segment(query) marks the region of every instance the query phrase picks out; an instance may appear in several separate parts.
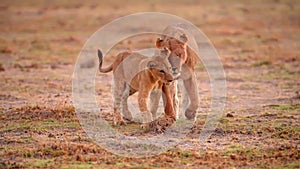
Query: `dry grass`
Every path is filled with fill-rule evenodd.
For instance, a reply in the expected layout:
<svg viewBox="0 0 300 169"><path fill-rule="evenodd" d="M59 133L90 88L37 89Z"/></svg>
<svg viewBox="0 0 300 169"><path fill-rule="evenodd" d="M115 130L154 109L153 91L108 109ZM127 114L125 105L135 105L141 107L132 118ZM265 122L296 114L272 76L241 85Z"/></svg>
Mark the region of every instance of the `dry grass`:
<svg viewBox="0 0 300 169"><path fill-rule="evenodd" d="M292 0L284 1L219 1L197 1L193 0L183 1L178 0L174 1L101 1L92 0L83 2L75 1L11 1L3 0L0 5L0 137L0 168L162 168L243 168L299 168L300 148L299 103L300 81L300 51L299 47L300 35L299 1ZM117 156L96 145L84 132L75 114L71 99L72 85L72 75L77 56L88 37L99 28L114 19L131 13L144 11L154 11L174 14L189 20L201 29L213 43L218 51L223 62L227 76L227 108L215 133L203 144L198 143L197 137L203 125L210 102L209 80L204 68L200 64L197 74L201 96L201 106L198 118L190 134L183 143L164 153L154 157L136 159ZM101 101L101 112L109 115L112 111L110 85L111 75L98 75L96 89L96 93ZM132 39L123 42L112 50L111 55L124 48L134 49L144 46L153 46L156 36L146 40Z"/></svg>

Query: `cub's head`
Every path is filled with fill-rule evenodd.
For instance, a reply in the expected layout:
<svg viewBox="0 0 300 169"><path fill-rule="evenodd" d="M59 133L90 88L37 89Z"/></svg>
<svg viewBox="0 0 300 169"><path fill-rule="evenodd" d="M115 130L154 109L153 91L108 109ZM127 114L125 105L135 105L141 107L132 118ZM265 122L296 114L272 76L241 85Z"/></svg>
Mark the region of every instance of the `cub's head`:
<svg viewBox="0 0 300 169"><path fill-rule="evenodd" d="M173 75L179 75L181 71L182 64L186 63L187 59L187 43L188 39L186 35L184 34L182 34L178 39L168 36L163 36L162 38L158 38L156 42L156 47L160 49L167 49L171 51L171 53L168 58L170 63L172 66Z"/></svg>
<svg viewBox="0 0 300 169"><path fill-rule="evenodd" d="M153 76L154 76L164 83L168 83L167 84L173 81L174 79L172 75L172 69L171 65L168 60L168 55L169 57L170 53L169 51L164 49L165 50L161 50L159 54L154 55L151 59L147 64L147 66L151 72Z"/></svg>

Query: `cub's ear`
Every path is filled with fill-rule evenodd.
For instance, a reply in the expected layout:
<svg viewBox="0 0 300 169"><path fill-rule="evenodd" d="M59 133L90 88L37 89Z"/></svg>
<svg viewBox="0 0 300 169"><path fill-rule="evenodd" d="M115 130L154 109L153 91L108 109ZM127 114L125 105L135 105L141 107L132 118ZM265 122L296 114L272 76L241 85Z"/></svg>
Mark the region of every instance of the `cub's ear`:
<svg viewBox="0 0 300 169"><path fill-rule="evenodd" d="M164 49L160 51L161 55L164 56L169 56L170 55L170 51L168 49L164 48Z"/></svg>
<svg viewBox="0 0 300 169"><path fill-rule="evenodd" d="M163 48L163 40L161 38L157 38L156 43L156 47L159 49Z"/></svg>
<svg viewBox="0 0 300 169"><path fill-rule="evenodd" d="M147 65L148 68L155 68L156 67L156 63L153 61L149 61Z"/></svg>
<svg viewBox="0 0 300 169"><path fill-rule="evenodd" d="M182 34L180 37L180 41L183 41L181 42L186 43L188 40L187 36L185 35L187 34Z"/></svg>

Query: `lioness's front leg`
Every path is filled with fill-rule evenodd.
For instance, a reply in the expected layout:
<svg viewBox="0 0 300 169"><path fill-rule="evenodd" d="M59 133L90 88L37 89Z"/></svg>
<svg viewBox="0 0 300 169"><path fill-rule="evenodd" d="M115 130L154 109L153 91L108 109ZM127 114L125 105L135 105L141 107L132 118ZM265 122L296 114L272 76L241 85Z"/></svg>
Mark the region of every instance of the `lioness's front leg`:
<svg viewBox="0 0 300 169"><path fill-rule="evenodd" d="M181 96L181 105L180 109L179 113L180 111L180 116L182 116L182 118L184 113L188 107L190 103L189 98L187 94L186 88L185 87L183 82L182 80L180 84Z"/></svg>
<svg viewBox="0 0 300 169"><path fill-rule="evenodd" d="M199 100L197 86L194 75L193 75L188 79L186 79L182 82L184 82L184 86L186 90L185 90L189 98L190 103L185 113L186 118L190 120L195 119L197 109L198 109L199 104Z"/></svg>

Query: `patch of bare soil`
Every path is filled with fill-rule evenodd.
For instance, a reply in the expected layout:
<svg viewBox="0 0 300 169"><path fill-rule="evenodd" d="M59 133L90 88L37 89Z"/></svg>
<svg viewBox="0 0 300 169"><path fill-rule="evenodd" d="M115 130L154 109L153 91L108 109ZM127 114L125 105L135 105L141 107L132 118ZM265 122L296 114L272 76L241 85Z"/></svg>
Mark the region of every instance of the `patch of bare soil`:
<svg viewBox="0 0 300 169"><path fill-rule="evenodd" d="M75 1L70 2L56 1L46 3L26 1L3 1L0 7L0 154L0 168L169 168L299 168L300 152L300 83L299 12L300 8L299 1L251 1L247 2L227 1L218 2L206 1L169 1L157 2L111 1L107 2L91 1L82 3ZM210 81L204 66L200 64L197 68L198 87L201 101L197 120L190 130L183 142L163 153L156 156L144 158L128 158L115 155L94 143L87 135L80 124L72 103L72 76L77 56L88 37L101 26L114 19L127 14L143 11L155 11L172 13L190 20L206 34L219 52L226 73L227 89L227 99L226 108L217 128L205 142L199 142L199 136L210 108ZM110 124L112 111L111 74L97 74L95 87L101 114ZM133 39L125 40L109 52L113 56L120 50L128 49L133 50L148 46L154 46L156 36L146 39ZM123 127L114 128L126 135L149 136L134 123ZM108 57L106 61L111 62L115 57Z"/></svg>

